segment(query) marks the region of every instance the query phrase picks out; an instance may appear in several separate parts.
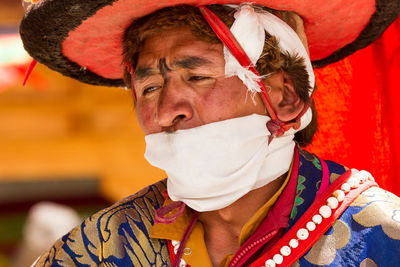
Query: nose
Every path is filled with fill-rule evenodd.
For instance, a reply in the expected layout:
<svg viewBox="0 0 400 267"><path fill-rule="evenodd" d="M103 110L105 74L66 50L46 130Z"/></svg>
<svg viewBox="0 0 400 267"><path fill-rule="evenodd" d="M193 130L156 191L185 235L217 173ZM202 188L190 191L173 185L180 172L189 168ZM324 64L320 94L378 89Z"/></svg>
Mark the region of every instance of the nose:
<svg viewBox="0 0 400 267"><path fill-rule="evenodd" d="M158 99L157 108L155 116L155 121L160 127L175 130L182 128L186 128L182 124L186 121L190 120L193 116L193 107L191 103L190 94L190 89L181 81L167 81L164 85Z"/></svg>

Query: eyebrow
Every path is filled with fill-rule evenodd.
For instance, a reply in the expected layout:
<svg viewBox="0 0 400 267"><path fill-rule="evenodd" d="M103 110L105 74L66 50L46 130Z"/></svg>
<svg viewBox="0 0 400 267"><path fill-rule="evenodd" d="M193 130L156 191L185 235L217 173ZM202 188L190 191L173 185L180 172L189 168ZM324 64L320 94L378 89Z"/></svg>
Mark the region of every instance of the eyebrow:
<svg viewBox="0 0 400 267"><path fill-rule="evenodd" d="M155 73L154 69L153 69L149 67L142 67L135 70L134 75L134 79L136 80L140 80L144 79L149 76Z"/></svg>
<svg viewBox="0 0 400 267"><path fill-rule="evenodd" d="M189 56L176 61L171 65L174 66L182 68L191 69L191 70L205 65L209 65L213 62L205 58L196 56ZM137 80L142 80L149 76L160 72L159 71L150 67L141 67L137 69L136 69L134 73L134 79Z"/></svg>
<svg viewBox="0 0 400 267"><path fill-rule="evenodd" d="M190 69L194 69L201 66L208 65L212 63L211 61L205 58L200 57L196 56L189 56L175 62L174 62L173 66L175 66Z"/></svg>

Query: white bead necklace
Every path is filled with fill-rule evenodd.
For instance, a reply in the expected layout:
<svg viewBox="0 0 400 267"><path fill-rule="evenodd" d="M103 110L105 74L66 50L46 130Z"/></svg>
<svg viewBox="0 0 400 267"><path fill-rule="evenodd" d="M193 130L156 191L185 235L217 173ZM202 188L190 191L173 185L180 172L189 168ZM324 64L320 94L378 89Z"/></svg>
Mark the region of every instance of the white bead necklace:
<svg viewBox="0 0 400 267"><path fill-rule="evenodd" d="M291 249L297 248L300 242L307 240L309 236L309 232L314 231L323 220L328 218L332 215L332 211L338 208L340 202L341 202L345 199L345 195L353 188L357 188L362 184L369 179L370 180L375 181L371 174L365 171L361 171L351 176L351 177L347 182L342 185L340 189L333 192L331 197L328 198L326 204L320 207L318 213L313 216L311 221L307 222L306 228L301 228L297 231L296 238L292 238L287 245L282 246L279 253L275 254L272 259L268 259L265 263L265 267L274 267L282 263L285 256L289 256L291 253Z"/></svg>
<svg viewBox="0 0 400 267"><path fill-rule="evenodd" d="M327 198L326 205L320 206L318 213L314 215L310 221L306 223L306 228L301 228L297 231L296 236L298 238L292 238L287 245L282 246L279 253L275 254L272 259L268 259L265 263L265 267L274 267L281 264L286 256L288 256L291 254L291 250L297 248L300 242L307 240L310 232L314 231L317 227L317 226L321 224L323 220L328 218L332 215L332 211L338 208L340 203L344 200L347 193L353 188L357 188L366 181L369 180L375 181L371 174L365 171L360 171L352 176L346 183L342 184L341 188L333 192L331 197ZM171 239L171 243L174 248L174 254L176 255L180 245L180 241L172 240ZM186 267L187 264L181 257L179 267ZM191 254L191 248L185 248L183 254L187 255Z"/></svg>
<svg viewBox="0 0 400 267"><path fill-rule="evenodd" d="M180 246L181 241L171 240L171 243L174 248L174 254L176 255ZM179 267L186 267L187 265L187 263L181 258L180 260ZM191 249L189 248L185 248L183 254L188 255L192 254L191 253Z"/></svg>

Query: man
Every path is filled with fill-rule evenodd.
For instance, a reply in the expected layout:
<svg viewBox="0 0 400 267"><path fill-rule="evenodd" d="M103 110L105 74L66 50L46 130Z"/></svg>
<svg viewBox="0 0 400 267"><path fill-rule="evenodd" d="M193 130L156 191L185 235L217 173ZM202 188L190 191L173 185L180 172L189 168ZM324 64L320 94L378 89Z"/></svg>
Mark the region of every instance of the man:
<svg viewBox="0 0 400 267"><path fill-rule="evenodd" d="M55 11L66 3L48 0L32 6L21 26L21 33L27 49L40 60L63 73L90 83L119 85L123 73L125 83L134 93L138 121L146 135L146 157L150 163L165 170L169 177L90 217L56 243L36 264L42 266L104 265L109 266L256 266L320 265L335 266L395 266L399 261L400 199L376 187L371 176L366 172L350 171L337 163L325 161L300 149L293 141L296 132L298 143L309 144L315 131L316 115L311 109L311 97L315 84L301 17L294 13L277 11L247 4L239 6L182 6L153 8L151 2L145 2L151 12L127 14L128 7L140 9L136 2L120 1L99 4L74 2L68 4L67 15L57 13L54 23L73 24L57 28L61 25L30 24L48 12ZM95 28L101 28L111 38L99 40ZM109 45L117 47L114 51L103 49ZM53 52L47 55L37 47ZM56 28L60 37L52 37ZM123 51L123 59L118 55L116 51Z"/></svg>

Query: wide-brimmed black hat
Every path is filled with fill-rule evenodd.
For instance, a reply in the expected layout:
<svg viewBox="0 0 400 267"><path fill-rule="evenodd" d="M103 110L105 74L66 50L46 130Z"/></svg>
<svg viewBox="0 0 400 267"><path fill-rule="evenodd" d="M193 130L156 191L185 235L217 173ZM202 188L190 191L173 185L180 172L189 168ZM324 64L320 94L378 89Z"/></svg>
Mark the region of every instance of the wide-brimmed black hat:
<svg viewBox="0 0 400 267"><path fill-rule="evenodd" d="M238 0L141 0L37 0L26 13L20 27L20 33L26 50L37 61L62 74L89 84L112 86L123 86L122 41L124 33L129 26L137 19L164 7L182 5L239 4L247 2ZM251 2L256 5L266 6L274 9L294 11L303 18L310 51L311 58L315 67L321 67L341 59L368 45L378 38L391 23L400 15L400 0L258 0Z"/></svg>

